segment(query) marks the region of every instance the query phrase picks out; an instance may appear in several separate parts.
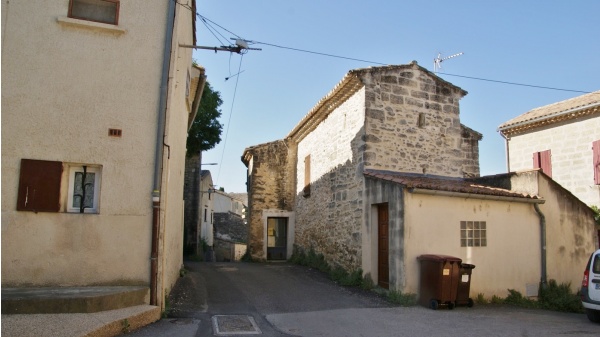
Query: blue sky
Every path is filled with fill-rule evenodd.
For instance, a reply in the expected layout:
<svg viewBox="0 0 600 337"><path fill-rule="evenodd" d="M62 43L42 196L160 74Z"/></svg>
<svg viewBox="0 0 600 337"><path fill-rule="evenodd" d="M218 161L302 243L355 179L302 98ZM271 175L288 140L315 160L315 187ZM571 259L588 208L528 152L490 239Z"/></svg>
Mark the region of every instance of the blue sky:
<svg viewBox="0 0 600 337"><path fill-rule="evenodd" d="M245 192L246 170L240 158L246 147L281 139L307 114L310 109L338 83L349 70L385 64L407 64L414 60L427 69L433 70L433 60L440 51L444 57L460 52L465 54L443 62L439 76L467 91L468 95L461 100L461 122L483 134L480 144L480 163L482 175L506 172L504 141L496 129L500 124L533 108L578 96L584 93L535 88L470 79L446 74L589 92L600 90L600 29L598 25L600 2L595 0L547 1L411 1L271 0L241 1L227 0L213 1L197 0L197 13L210 20L208 24L217 31L214 36L201 19L197 20L197 44L210 47L233 43L229 38L238 36L248 40L267 43L250 45L262 51L250 51L243 55L197 49L193 56L206 70L208 80L214 89L220 92L223 100L221 121L224 125L223 141L213 149L203 153L203 162L220 164L202 167L210 170L215 184L229 192ZM268 44L341 56L358 60L341 59L275 47Z"/></svg>

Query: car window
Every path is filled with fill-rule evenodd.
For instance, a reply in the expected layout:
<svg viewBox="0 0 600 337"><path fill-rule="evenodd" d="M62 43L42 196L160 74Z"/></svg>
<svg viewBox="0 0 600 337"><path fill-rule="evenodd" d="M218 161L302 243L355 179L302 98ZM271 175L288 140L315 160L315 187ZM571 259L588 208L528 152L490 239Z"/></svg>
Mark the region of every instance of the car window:
<svg viewBox="0 0 600 337"><path fill-rule="evenodd" d="M594 259L592 265L592 272L595 274L599 274L600 272L600 254L598 254L594 256Z"/></svg>

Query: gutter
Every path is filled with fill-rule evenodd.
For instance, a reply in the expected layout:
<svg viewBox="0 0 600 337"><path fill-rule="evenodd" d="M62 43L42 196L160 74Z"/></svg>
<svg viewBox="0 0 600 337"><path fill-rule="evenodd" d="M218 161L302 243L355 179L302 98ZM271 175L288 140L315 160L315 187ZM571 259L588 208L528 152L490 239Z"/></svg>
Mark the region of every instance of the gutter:
<svg viewBox="0 0 600 337"><path fill-rule="evenodd" d="M161 186L164 145L166 110L166 106L168 91L168 80L171 58L173 30L175 14L175 1L168 1L167 22L161 79L160 92L160 97L158 111L158 118L156 139L155 154L154 179L152 195L152 202L153 206L152 219L151 264L150 287L150 305L157 305L158 281L158 250L160 227L160 192Z"/></svg>
<svg viewBox="0 0 600 337"><path fill-rule="evenodd" d="M545 199L538 199L524 198L503 196L468 193L436 190L416 188L409 188L408 191L412 193L430 195L465 198L502 201L515 202L528 203L537 205L545 203Z"/></svg>
<svg viewBox="0 0 600 337"><path fill-rule="evenodd" d="M198 79L198 84L196 89L195 96L193 101L191 114L188 120L188 133L196 117L201 100L206 82L206 77L204 68L197 68L200 72Z"/></svg>
<svg viewBox="0 0 600 337"><path fill-rule="evenodd" d="M534 208L540 220L541 242L541 274L540 285L543 289L547 287L547 263L546 259L547 255L546 246L546 223L544 214L541 211L538 204L533 204Z"/></svg>
<svg viewBox="0 0 600 337"><path fill-rule="evenodd" d="M591 109L596 107L600 107L600 101L599 103L595 103L585 106L568 109L568 110L555 113L550 115L542 116L528 120L498 128L501 133L505 130L516 128L523 125L532 124L536 122L553 119L554 118L569 114L573 112L586 110Z"/></svg>

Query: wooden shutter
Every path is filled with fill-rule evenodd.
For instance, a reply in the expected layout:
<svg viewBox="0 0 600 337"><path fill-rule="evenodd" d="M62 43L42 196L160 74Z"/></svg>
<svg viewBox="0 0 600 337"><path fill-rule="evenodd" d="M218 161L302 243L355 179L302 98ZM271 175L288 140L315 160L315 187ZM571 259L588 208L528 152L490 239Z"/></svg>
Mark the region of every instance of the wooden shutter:
<svg viewBox="0 0 600 337"><path fill-rule="evenodd" d="M62 163L54 161L33 160L29 159L21 159L19 186L17 201L17 211L48 212L58 212L60 209L60 190L62 171Z"/></svg>
<svg viewBox="0 0 600 337"><path fill-rule="evenodd" d="M594 182L596 185L600 185L600 140L598 140L593 142L592 146L593 154L593 162L594 178Z"/></svg>
<svg viewBox="0 0 600 337"><path fill-rule="evenodd" d="M550 177L552 177L551 153L551 151L550 150L546 150L546 151L537 152L533 154L533 158L534 168L539 169L537 168L541 168L544 173Z"/></svg>
<svg viewBox="0 0 600 337"><path fill-rule="evenodd" d="M310 173L310 155L305 156L304 164L305 168L304 173L304 183L303 196L306 197L310 196L311 191L310 190L310 180L311 182Z"/></svg>

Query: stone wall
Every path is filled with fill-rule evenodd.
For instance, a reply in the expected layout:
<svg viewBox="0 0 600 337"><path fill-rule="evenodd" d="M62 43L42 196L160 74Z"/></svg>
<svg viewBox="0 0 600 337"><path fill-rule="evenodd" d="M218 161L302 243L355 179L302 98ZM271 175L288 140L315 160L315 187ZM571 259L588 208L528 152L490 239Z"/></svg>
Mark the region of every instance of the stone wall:
<svg viewBox="0 0 600 337"><path fill-rule="evenodd" d="M305 249L313 248L317 253L322 253L328 262L338 264L350 271L361 267L361 238L363 184L361 147L363 146L364 104L364 89L361 89L336 109L312 132L305 137L298 145L296 197L296 231L295 244ZM303 197L305 164L304 160L308 154L311 158L310 163L311 192L309 197Z"/></svg>
<svg viewBox="0 0 600 337"><path fill-rule="evenodd" d="M213 226L214 230L214 237L240 243L246 243L248 236L248 228L241 216L231 212L214 212L214 222Z"/></svg>
<svg viewBox="0 0 600 337"><path fill-rule="evenodd" d="M464 132L459 116L459 101L467 92L443 80L413 62L411 65L395 67L381 67L362 72L361 79L366 88L366 100L365 104L366 114L366 148L364 154L365 168L456 177L470 176L479 174L477 141L472 140L472 132Z"/></svg>
<svg viewBox="0 0 600 337"><path fill-rule="evenodd" d="M184 182L184 254L193 254L196 250L196 245L198 236L199 202L200 170L200 165L201 157L198 155L195 155L186 157L185 165Z"/></svg>
<svg viewBox="0 0 600 337"><path fill-rule="evenodd" d="M292 211L294 203L294 195L293 188L295 181L293 174L295 170L293 166L296 156L294 147L287 144L286 141L281 140L252 147L246 150L252 156L248 164L249 171L248 192L248 248L253 259L265 260L264 247L264 232L262 216L263 210L272 209Z"/></svg>

